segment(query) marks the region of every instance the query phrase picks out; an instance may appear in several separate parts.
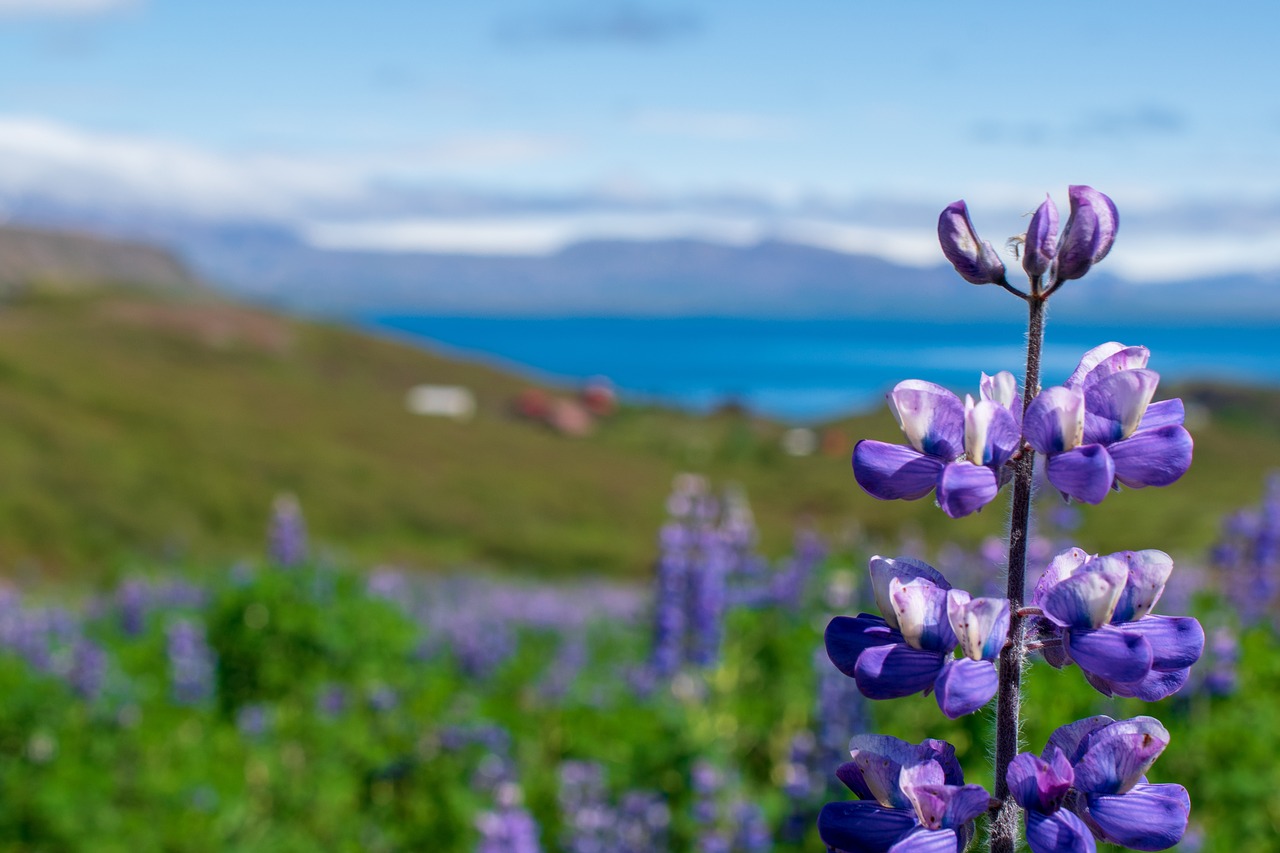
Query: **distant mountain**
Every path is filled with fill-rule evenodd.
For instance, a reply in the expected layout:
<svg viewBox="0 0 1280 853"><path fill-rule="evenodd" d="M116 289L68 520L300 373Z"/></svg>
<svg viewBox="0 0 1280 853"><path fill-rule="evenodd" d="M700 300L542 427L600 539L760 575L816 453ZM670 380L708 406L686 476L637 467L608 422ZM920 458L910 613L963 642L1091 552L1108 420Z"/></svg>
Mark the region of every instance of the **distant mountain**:
<svg viewBox="0 0 1280 853"><path fill-rule="evenodd" d="M0 229L0 291L12 292L34 284L74 287L99 284L127 284L155 290L192 290L201 286L193 273L172 253L149 245L71 232L5 227Z"/></svg>
<svg viewBox="0 0 1280 853"><path fill-rule="evenodd" d="M998 287L974 289L943 264L930 268L906 267L875 258L776 241L741 247L691 240L583 242L547 256L517 256L326 250L309 245L287 228L270 224L186 222L160 218L70 218L79 227L167 247L198 275L229 295L299 313L340 317L375 314L469 315L788 316L855 316L894 319L965 320L1009 315L1020 310ZM1107 275L1105 265L1085 279L1065 286L1087 295L1054 301L1054 315L1079 320L1123 315L1179 323L1234 319L1256 322L1280 322L1280 275L1236 276L1161 284L1135 284ZM157 267L140 269L135 279L152 281L175 276L157 259ZM144 256L135 249L128 255L139 263ZM42 221L64 221L69 217L45 216ZM117 269L104 260L99 271Z"/></svg>

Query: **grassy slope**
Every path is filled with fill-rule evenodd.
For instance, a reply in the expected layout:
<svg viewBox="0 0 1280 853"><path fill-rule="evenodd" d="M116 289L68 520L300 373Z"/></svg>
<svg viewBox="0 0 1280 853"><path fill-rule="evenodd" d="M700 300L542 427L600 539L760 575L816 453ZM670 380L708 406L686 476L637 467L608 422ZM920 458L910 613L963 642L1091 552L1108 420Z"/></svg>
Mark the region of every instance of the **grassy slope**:
<svg viewBox="0 0 1280 853"><path fill-rule="evenodd" d="M730 416L701 419L659 409L628 409L588 440L566 439L505 416L506 402L525 382L487 368L446 359L400 344L219 303L104 291L93 295L29 297L0 311L0 567L11 572L93 577L113 571L130 555L173 554L211 560L258 553L267 509L277 491L297 492L316 538L362 560L395 560L425 567L487 561L526 571L640 573L652 559L653 539L673 473L693 469L745 485L764 528L768 552L782 553L794 523L810 516L829 534L860 527L881 534L912 523L926 533L975 541L1001 527L1002 501L977 518L949 524L929 502L880 504L860 493L848 472L847 451L854 435L896 440L896 429L884 413L838 424L849 438L839 456L790 459L777 450L778 425ZM1227 395L1224 416L1197 430L1197 462L1183 482L1170 489L1112 496L1102 508L1089 508L1080 541L1092 550L1151 547L1192 554L1212 537L1219 511L1257 498L1262 470L1280 463L1278 419L1258 416L1258 407L1277 405L1270 395L1253 400ZM406 389L421 382L463 383L478 392L481 412L470 424L410 416L402 406Z"/></svg>

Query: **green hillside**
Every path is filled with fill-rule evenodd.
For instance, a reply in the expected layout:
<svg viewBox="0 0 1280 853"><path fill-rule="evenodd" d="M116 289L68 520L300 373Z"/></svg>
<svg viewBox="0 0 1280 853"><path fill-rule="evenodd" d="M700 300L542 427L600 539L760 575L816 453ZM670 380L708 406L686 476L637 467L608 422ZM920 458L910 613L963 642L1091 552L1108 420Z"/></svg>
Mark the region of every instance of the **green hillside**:
<svg viewBox="0 0 1280 853"><path fill-rule="evenodd" d="M745 486L762 526L768 553L783 553L795 524L810 520L833 537L858 528L886 535L905 522L926 534L943 531L943 517L927 501L911 506L881 504L860 493L849 472L847 454L855 435L895 440L897 430L884 412L836 425L846 436L833 455L793 459L778 449L782 426L731 413L705 419L656 408L626 408L586 439L570 439L508 415L509 399L528 383L488 368L440 357L402 344L191 295L176 297L107 290L72 294L30 294L0 309L0 568L21 578L104 577L141 557L210 563L260 553L267 507L279 491L298 494L315 542L346 557L432 568L483 563L525 572L633 575L646 571L672 476L688 469ZM1156 546L1194 554L1213 536L1219 511L1256 499L1264 470L1280 464L1280 426L1275 395L1204 390L1216 411L1197 429L1197 462L1182 483L1139 501L1115 495L1100 509L1088 508L1082 539L1101 549ZM473 421L462 423L412 415L403 406L408 388L426 382L466 385L476 392L480 409ZM980 517L945 526L946 536L976 541L1002 526L999 502Z"/></svg>

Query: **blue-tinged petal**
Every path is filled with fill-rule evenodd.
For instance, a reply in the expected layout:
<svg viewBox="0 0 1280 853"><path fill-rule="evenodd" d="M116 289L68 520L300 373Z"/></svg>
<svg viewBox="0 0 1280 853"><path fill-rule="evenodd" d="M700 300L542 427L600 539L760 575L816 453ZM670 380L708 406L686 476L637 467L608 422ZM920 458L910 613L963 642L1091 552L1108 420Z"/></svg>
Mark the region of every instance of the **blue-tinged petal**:
<svg viewBox="0 0 1280 853"><path fill-rule="evenodd" d="M890 409L912 447L925 454L949 460L962 455L964 448L964 405L955 394L939 385L921 380L906 380L897 384L888 397Z"/></svg>
<svg viewBox="0 0 1280 853"><path fill-rule="evenodd" d="M917 578L904 583L902 579L895 577L890 580L890 602L905 643L915 649L947 653L956 647L956 638L951 628L947 610L947 599L948 591L925 579Z"/></svg>
<svg viewBox="0 0 1280 853"><path fill-rule="evenodd" d="M918 827L892 846L887 853L959 853L961 846L959 838L954 830L949 829L935 830L930 830L923 827Z"/></svg>
<svg viewBox="0 0 1280 853"><path fill-rule="evenodd" d="M1008 599L987 597L973 598L965 591L952 589L947 594L947 616L963 654L973 660L995 660L1006 641L1010 622L1010 609Z"/></svg>
<svg viewBox="0 0 1280 853"><path fill-rule="evenodd" d="M1023 435L1036 451L1046 454L1057 454L1079 446L1083 440L1085 409L1085 397L1079 390L1062 386L1054 386L1041 391L1029 405L1024 415L1022 425Z"/></svg>
<svg viewBox="0 0 1280 853"><path fill-rule="evenodd" d="M1020 420L1022 408L1021 401L1017 391L1017 380L1010 371L1001 371L993 376L988 376L985 372L981 374L980 387L980 397L984 400L989 400L1010 411L1015 420Z"/></svg>
<svg viewBox="0 0 1280 853"><path fill-rule="evenodd" d="M946 465L937 483L937 502L950 518L961 518L981 509L996 498L999 487L996 473L990 468L963 460Z"/></svg>
<svg viewBox="0 0 1280 853"><path fill-rule="evenodd" d="M1118 626L1128 633L1138 633L1147 639L1153 650L1153 670L1168 671L1183 669L1194 665L1200 658L1204 650L1205 636L1201 624L1194 617L1149 616Z"/></svg>
<svg viewBox="0 0 1280 853"><path fill-rule="evenodd" d="M1127 349L1134 349L1118 342L1112 341L1094 347L1085 353L1081 360L1065 384L1068 387L1080 387L1084 382L1086 376L1103 361L1120 352ZM1146 367L1145 360L1142 364L1134 366L1141 367Z"/></svg>
<svg viewBox="0 0 1280 853"><path fill-rule="evenodd" d="M1071 630L1067 632L1067 650L1074 661L1084 670L1105 680L1124 683L1139 681L1151 672L1153 660L1153 651L1149 642L1139 634L1131 633L1114 626L1108 625L1094 630Z"/></svg>
<svg viewBox="0 0 1280 853"><path fill-rule="evenodd" d="M1110 622L1128 576L1126 564L1121 560L1110 557L1100 557L1088 561L1071 574L1044 588L1038 600L1047 618L1063 627L1080 629L1099 628Z"/></svg>
<svg viewBox="0 0 1280 853"><path fill-rule="evenodd" d="M965 425L965 450L967 458L973 463L998 468L1006 463L1021 445L1021 434L1018 424L1009 410L992 401L985 400L969 405L971 398L966 398Z"/></svg>
<svg viewBox="0 0 1280 853"><path fill-rule="evenodd" d="M1088 186L1069 186L1070 213L1059 244L1056 278L1061 282L1082 278L1093 265L1102 260L1111 249L1118 227L1118 211L1110 198Z"/></svg>
<svg viewBox="0 0 1280 853"><path fill-rule="evenodd" d="M905 583L915 579L922 579L928 581L945 590L949 590L952 586L941 573L923 561L907 557L887 558L876 555L869 560L869 570L875 602L889 625L895 629L899 628L890 593L891 581L895 578Z"/></svg>
<svg viewBox="0 0 1280 853"><path fill-rule="evenodd" d="M1050 814L1027 812L1026 833L1028 845L1034 853L1096 853L1096 843L1092 834L1080 817L1066 810L1060 810Z"/></svg>
<svg viewBox="0 0 1280 853"><path fill-rule="evenodd" d="M1033 605L1043 609L1048 594L1055 586L1081 569L1091 558L1085 551L1077 547L1073 547L1065 550L1056 555L1039 579L1033 591L1032 600Z"/></svg>
<svg viewBox="0 0 1280 853"><path fill-rule="evenodd" d="M954 746L944 740L934 739L925 739L917 748L921 761L931 760L937 762L944 770L944 781L949 785L964 785L963 771L957 758Z"/></svg>
<svg viewBox="0 0 1280 853"><path fill-rule="evenodd" d="M1121 483L1132 488L1141 488L1147 486L1166 486L1178 480L1188 469L1192 461L1194 442L1188 431L1180 425L1171 425L1140 431L1122 441L1112 445L1108 449L1114 462L1116 479Z"/></svg>
<svg viewBox="0 0 1280 853"><path fill-rule="evenodd" d="M1038 281L1049 269L1057 254L1059 217L1057 207L1046 193L1046 198L1033 215L1025 237L1023 260L1023 268L1031 279Z"/></svg>
<svg viewBox="0 0 1280 853"><path fill-rule="evenodd" d="M934 683L937 703L947 718L954 719L974 712L985 706L997 692L998 678L994 665L988 661L976 661L965 658L946 660Z"/></svg>
<svg viewBox="0 0 1280 853"><path fill-rule="evenodd" d="M842 764L836 769L836 776L846 787L861 799L875 801L875 796L866 783L862 771L857 762L850 761Z"/></svg>
<svg viewBox="0 0 1280 853"><path fill-rule="evenodd" d="M1172 695L1184 687L1189 679L1190 667L1181 669L1161 671L1154 668L1148 675L1139 681L1130 683L1107 683L1112 695L1128 698L1135 698L1145 702L1155 702Z"/></svg>
<svg viewBox="0 0 1280 853"><path fill-rule="evenodd" d="M1044 813L1052 812L1060 807L1075 778L1070 762L1060 748L1050 747L1053 756L1049 761L1030 753L1021 753L1010 763L1006 776L1007 784L1017 803L1026 810Z"/></svg>
<svg viewBox="0 0 1280 853"><path fill-rule="evenodd" d="M944 663L944 654L937 652L916 650L902 643L903 645L881 646L868 649L859 656L855 669L855 679L860 692L868 698L878 700L899 698L923 691L931 687Z"/></svg>
<svg viewBox="0 0 1280 853"><path fill-rule="evenodd" d="M1046 465L1046 471L1049 481L1064 494L1083 502L1097 505L1106 497L1115 480L1115 466L1107 448L1097 444L1089 444L1050 457Z"/></svg>
<svg viewBox="0 0 1280 853"><path fill-rule="evenodd" d="M848 853L887 853L892 846L916 826L914 813L903 809L888 809L869 801L830 802L823 806L818 819L819 834L823 842L829 846Z"/></svg>
<svg viewBox="0 0 1280 853"><path fill-rule="evenodd" d="M1124 560L1127 567L1128 575L1124 589L1114 611L1112 621L1118 623L1138 620L1149 613L1161 596L1173 569L1173 561L1165 552L1154 549L1119 552L1111 556Z"/></svg>
<svg viewBox="0 0 1280 853"><path fill-rule="evenodd" d="M1084 420L1084 442L1108 445L1128 437L1136 431L1159 383L1159 374L1149 369L1124 370L1090 384L1085 389L1086 412Z"/></svg>
<svg viewBox="0 0 1280 853"><path fill-rule="evenodd" d="M1122 794L1139 783L1146 772L1167 746L1169 739L1167 730L1154 718L1143 716L1117 722L1089 734L1080 747L1080 757L1074 763L1075 789L1087 794Z"/></svg>
<svg viewBox="0 0 1280 853"><path fill-rule="evenodd" d="M1185 420L1185 410L1183 402L1179 397L1173 399L1154 402L1149 405L1138 428L1138 431L1173 425L1183 425Z"/></svg>
<svg viewBox="0 0 1280 853"><path fill-rule="evenodd" d="M1165 850L1177 843L1186 831L1190 810L1190 800L1184 787L1174 784L1139 784L1126 793L1118 795L1096 795L1087 798L1087 813L1093 825L1097 827L1105 840L1134 850L1151 851Z"/></svg>
<svg viewBox="0 0 1280 853"><path fill-rule="evenodd" d="M943 766L943 759L947 758L946 750L937 750L933 744L942 742L929 741L916 745L888 735L860 734L850 738L849 749L853 762L860 771L863 787L870 793L870 797L886 807L912 809L911 802L899 787L900 775L903 767L931 761ZM953 751L949 760L955 761Z"/></svg>
<svg viewBox="0 0 1280 853"><path fill-rule="evenodd" d="M1083 358L1077 368L1065 384L1069 387L1077 387L1086 392L1091 385L1119 372L1137 369L1145 369L1148 365L1150 354L1146 347L1138 346L1126 346L1113 341L1090 350Z"/></svg>
<svg viewBox="0 0 1280 853"><path fill-rule="evenodd" d="M861 614L857 617L836 616L829 622L824 635L825 644L828 656L833 664L846 675L853 677L858 656L866 649L874 646L889 645L903 642L902 635L888 626L884 619L866 614Z"/></svg>
<svg viewBox="0 0 1280 853"><path fill-rule="evenodd" d="M910 447L865 439L855 445L852 462L856 482L867 493L880 500L916 500L930 493L936 485L944 464L941 460L923 454Z"/></svg>
<svg viewBox="0 0 1280 853"><path fill-rule="evenodd" d="M1055 749L1061 750L1073 764L1077 761L1090 735L1116 723L1114 719L1105 715L1096 715L1059 727L1049 738L1041 757L1047 761L1053 761Z"/></svg>
<svg viewBox="0 0 1280 853"><path fill-rule="evenodd" d="M977 234L964 201L960 200L947 206L940 215L938 223L938 237L944 255L964 279L974 284L998 284L1005 281L1005 267L999 255L989 242L981 240Z"/></svg>

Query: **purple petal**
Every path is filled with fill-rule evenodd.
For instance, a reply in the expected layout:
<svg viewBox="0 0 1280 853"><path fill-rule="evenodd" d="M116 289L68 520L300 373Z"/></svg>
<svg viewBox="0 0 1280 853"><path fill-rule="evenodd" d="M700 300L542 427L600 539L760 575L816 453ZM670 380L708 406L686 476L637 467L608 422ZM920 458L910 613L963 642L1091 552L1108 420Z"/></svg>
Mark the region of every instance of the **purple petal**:
<svg viewBox="0 0 1280 853"><path fill-rule="evenodd" d="M1008 786L1018 804L1029 811L1048 813L1058 808L1072 785L1074 775L1070 762L1060 749L1052 747L1052 760L1047 761L1030 753L1022 753L1016 756L1010 764L1006 776Z"/></svg>
<svg viewBox="0 0 1280 853"><path fill-rule="evenodd" d="M1039 579L1033 592L1032 600L1033 606L1044 608L1047 595L1055 586L1074 574L1090 560L1090 556L1077 546L1063 551L1056 555Z"/></svg>
<svg viewBox="0 0 1280 853"><path fill-rule="evenodd" d="M952 589L947 594L947 615L953 631L964 655L973 660L995 660L1006 641L1010 622L1010 608L1008 599L998 598L971 598L966 591Z"/></svg>
<svg viewBox="0 0 1280 853"><path fill-rule="evenodd" d="M1089 734L1080 747L1080 758L1074 762L1075 789L1087 794L1122 794L1140 782L1146 772L1163 751L1169 742L1168 731L1152 717L1137 717L1129 720L1118 721Z"/></svg>
<svg viewBox="0 0 1280 853"><path fill-rule="evenodd" d="M1118 372L1087 386L1085 390L1086 412L1084 420L1084 443L1099 443L1107 445L1131 436L1137 429L1159 383L1159 374L1145 368Z"/></svg>
<svg viewBox="0 0 1280 853"><path fill-rule="evenodd" d="M944 512L951 518L961 518L981 509L994 499L999 489L996 473L992 469L965 461L946 464L937 483L937 500Z"/></svg>
<svg viewBox="0 0 1280 853"><path fill-rule="evenodd" d="M914 649L948 653L956 646L956 638L951 628L947 612L947 601L948 591L927 580L918 578L904 583L899 577L890 579L890 598L894 614L905 642Z"/></svg>
<svg viewBox="0 0 1280 853"><path fill-rule="evenodd" d="M937 652L916 650L904 644L888 646L879 646L868 649L859 656L855 669L855 679L860 692L868 698L878 700L899 698L923 691L931 687L944 663L944 654Z"/></svg>
<svg viewBox="0 0 1280 853"><path fill-rule="evenodd" d="M1151 403L1144 414L1138 430L1144 430L1173 425L1183 425L1185 418L1185 410L1183 402L1179 397L1169 400L1159 401Z"/></svg>
<svg viewBox="0 0 1280 853"><path fill-rule="evenodd" d="M1106 497L1115 479L1115 466L1107 448L1097 444L1089 444L1050 457L1046 465L1047 476L1051 483L1066 495L1086 503L1097 505Z"/></svg>
<svg viewBox="0 0 1280 853"><path fill-rule="evenodd" d="M917 748L920 756L919 761L936 761L943 768L945 784L957 786L964 784L963 771L956 756L954 747L946 741L935 739L925 739Z"/></svg>
<svg viewBox="0 0 1280 853"><path fill-rule="evenodd" d="M1063 231L1058 253L1057 280L1064 281L1078 279L1086 274L1092 266L1104 258L1113 244L1118 226L1118 213L1114 204L1107 196L1087 186L1070 186L1069 193L1071 211Z"/></svg>
<svg viewBox="0 0 1280 853"><path fill-rule="evenodd" d="M1082 443L1085 414L1085 397L1079 390L1055 385L1040 392L1027 408L1022 424L1024 436L1034 449L1045 454L1057 454L1076 447Z"/></svg>
<svg viewBox="0 0 1280 853"><path fill-rule="evenodd" d="M1021 400L1017 394L1017 380L1010 371L1001 371L991 377L982 372L980 383L980 397L984 400L989 400L1010 411L1015 420L1020 420L1021 410Z"/></svg>
<svg viewBox="0 0 1280 853"><path fill-rule="evenodd" d="M884 619L866 614L860 614L857 618L841 616L834 617L829 623L824 634L825 645L829 659L844 674L854 678L857 659L863 651L874 646L889 645L902 642L902 635L888 627Z"/></svg>
<svg viewBox="0 0 1280 853"><path fill-rule="evenodd" d="M831 847L851 853L885 853L916 825L913 813L903 809L888 809L869 801L829 802L821 810L818 820L819 833L823 842Z"/></svg>
<svg viewBox="0 0 1280 853"><path fill-rule="evenodd" d="M1201 624L1194 617L1148 616L1119 626L1127 633L1137 633L1145 637L1153 648L1153 669L1167 671L1184 669L1193 665L1199 660L1203 652L1205 637Z"/></svg>
<svg viewBox="0 0 1280 853"><path fill-rule="evenodd" d="M1113 626L1108 625L1095 630L1072 630L1067 633L1067 649L1073 660L1083 669L1106 680L1124 683L1137 681L1147 676L1152 667L1153 651L1149 642L1139 634L1129 632Z"/></svg>
<svg viewBox="0 0 1280 853"><path fill-rule="evenodd" d="M959 772L953 748L944 742L927 740L917 746L889 735L861 734L851 738L849 745L852 762L858 769L862 788L869 792L870 797L886 807L912 809L911 802L899 786L902 767L932 762L943 768L944 779L949 780L949 767L956 766L954 772Z"/></svg>
<svg viewBox="0 0 1280 853"><path fill-rule="evenodd" d="M1066 810L1060 810L1048 815L1029 811L1027 815L1026 832L1028 845L1034 853L1096 853L1096 844L1092 834L1080 817Z"/></svg>
<svg viewBox="0 0 1280 853"><path fill-rule="evenodd" d="M898 383L888 397L890 409L911 446L922 453L947 460L956 458L964 452L964 405L955 394L939 385L921 380L906 380Z"/></svg>
<svg viewBox="0 0 1280 853"><path fill-rule="evenodd" d="M1053 760L1055 748L1061 750L1074 765L1087 744L1088 738L1094 733L1114 724L1115 720L1107 715L1096 715L1060 727L1050 736L1041 757L1047 761Z"/></svg>
<svg viewBox="0 0 1280 853"><path fill-rule="evenodd" d="M958 837L955 831L950 829L930 830L923 827L918 827L891 847L887 853L958 853L961 845Z"/></svg>
<svg viewBox="0 0 1280 853"><path fill-rule="evenodd" d="M887 623L895 629L899 628L891 597L891 583L894 578L904 583L917 579L926 580L944 590L949 590L951 585L942 574L925 562L908 557L886 558L876 555L869 560L869 572L876 604L884 616Z"/></svg>
<svg viewBox="0 0 1280 853"><path fill-rule="evenodd" d="M1164 671L1154 669L1138 682L1126 683L1106 682L1108 691L1099 691L1127 698L1134 698L1146 702L1154 702L1168 697L1179 691L1189 681L1190 667L1181 669Z"/></svg>
<svg viewBox="0 0 1280 853"><path fill-rule="evenodd" d="M1127 567L1128 575L1124 589L1116 606L1112 621L1117 623L1136 621L1149 613L1161 596L1173 568L1172 559L1164 552L1153 549L1134 552L1130 551L1120 552L1111 556L1124 560Z"/></svg>
<svg viewBox="0 0 1280 853"><path fill-rule="evenodd" d="M938 224L938 236L944 256L950 261L961 276L973 284L999 284L1005 280L1005 269L1000 257L989 242L980 240L973 225L965 202L961 200L951 204L941 213Z"/></svg>
<svg viewBox="0 0 1280 853"><path fill-rule="evenodd" d="M988 661L976 661L965 658L947 660L937 676L934 687L939 707L948 718L954 719L976 711L985 706L996 693L998 685L998 678L994 665Z"/></svg>
<svg viewBox="0 0 1280 853"><path fill-rule="evenodd" d="M1088 816L1106 841L1136 850L1151 851L1167 849L1177 843L1186 831L1190 810L1189 795L1180 784L1139 784L1125 794L1092 796L1087 798Z"/></svg>
<svg viewBox="0 0 1280 853"><path fill-rule="evenodd" d="M1018 424L1009 410L992 401L984 400L970 406L967 397L965 413L965 451L969 460L976 464L998 468L1006 463L1021 445L1021 436Z"/></svg>
<svg viewBox="0 0 1280 853"><path fill-rule="evenodd" d="M1132 488L1139 488L1147 486L1166 486L1178 480L1190 468L1193 452L1193 440L1185 428L1179 425L1169 425L1150 430L1139 431L1127 439L1110 446L1109 450L1114 463L1116 479L1121 483Z"/></svg>
<svg viewBox="0 0 1280 853"><path fill-rule="evenodd" d="M1033 215L1027 231L1024 247L1023 267L1030 278L1038 280L1047 272L1057 254L1059 214L1056 205L1046 193L1046 199Z"/></svg>
<svg viewBox="0 0 1280 853"><path fill-rule="evenodd" d="M866 800L875 800L875 796L865 782L862 772L857 763L851 761L841 764L836 771L836 776L846 787L861 799Z"/></svg>
<svg viewBox="0 0 1280 853"><path fill-rule="evenodd" d="M1148 367L1150 353L1147 348L1140 346L1126 346L1117 342L1109 342L1093 348L1083 356L1078 366L1066 383L1067 387L1077 387L1084 391L1091 385L1117 372Z"/></svg>
<svg viewBox="0 0 1280 853"><path fill-rule="evenodd" d="M1109 623L1127 580L1127 566L1122 560L1109 556L1092 559L1080 566L1071 574L1047 586L1042 590L1038 587L1040 605L1048 618L1060 626L1080 629L1099 628Z"/></svg>
<svg viewBox="0 0 1280 853"><path fill-rule="evenodd" d="M935 488L944 463L940 460L920 453L913 448L865 439L855 445L852 462L856 482L870 495L881 500L916 500L930 493Z"/></svg>

